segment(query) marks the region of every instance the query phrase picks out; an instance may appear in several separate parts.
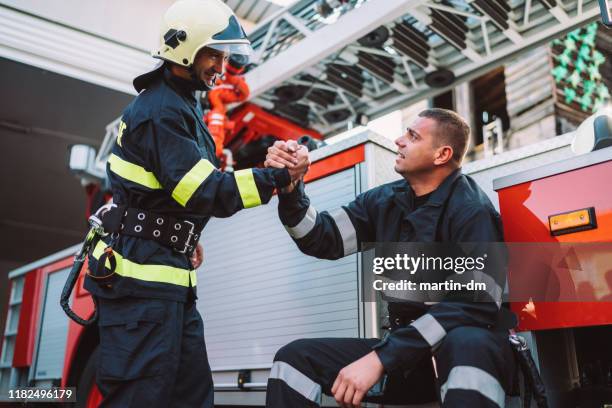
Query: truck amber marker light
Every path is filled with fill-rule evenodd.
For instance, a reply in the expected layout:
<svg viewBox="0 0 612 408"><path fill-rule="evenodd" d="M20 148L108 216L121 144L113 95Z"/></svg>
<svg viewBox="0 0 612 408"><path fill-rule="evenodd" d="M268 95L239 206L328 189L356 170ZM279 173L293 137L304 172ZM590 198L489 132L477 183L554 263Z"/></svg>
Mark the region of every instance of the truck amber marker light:
<svg viewBox="0 0 612 408"><path fill-rule="evenodd" d="M594 206L593 207L577 210L549 216L549 224L551 235L556 236L576 232L598 228L597 227L595 212Z"/></svg>

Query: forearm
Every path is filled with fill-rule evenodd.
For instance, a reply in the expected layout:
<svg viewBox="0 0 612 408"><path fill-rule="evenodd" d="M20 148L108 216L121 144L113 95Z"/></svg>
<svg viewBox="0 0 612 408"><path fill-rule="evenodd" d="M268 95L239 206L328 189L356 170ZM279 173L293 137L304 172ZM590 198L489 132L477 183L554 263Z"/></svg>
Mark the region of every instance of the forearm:
<svg viewBox="0 0 612 408"><path fill-rule="evenodd" d="M347 255L342 232L338 227L336 217L345 216L342 225L346 225L353 230L352 234L355 250L351 250L352 254L356 249L356 237L350 220L344 209L339 209L332 213L324 212L319 213L311 204L309 198L305 193L303 183L299 183L290 193L279 194L279 217L290 235L300 250L307 255L325 259L337 259Z"/></svg>

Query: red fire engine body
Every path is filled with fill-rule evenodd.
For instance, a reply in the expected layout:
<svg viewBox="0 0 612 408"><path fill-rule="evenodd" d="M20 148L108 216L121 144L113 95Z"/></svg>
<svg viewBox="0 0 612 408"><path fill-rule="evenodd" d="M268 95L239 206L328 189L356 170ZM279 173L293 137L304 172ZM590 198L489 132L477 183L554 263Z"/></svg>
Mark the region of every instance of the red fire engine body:
<svg viewBox="0 0 612 408"><path fill-rule="evenodd" d="M591 243L612 242L612 191L602 186L609 186L612 169L609 148L590 153L587 157L580 156L547 168L529 171L498 180L496 187L499 195L500 211L504 221L504 233L506 242L563 243ZM580 301L546 302L535 302L530 306L531 310L526 309L524 303L514 303L514 310L519 316L521 330L535 330L612 324L612 303L594 300L593 302ZM549 217L558 214L564 214L587 208L593 208L596 219L594 228L577 231L555 236L550 233ZM612 285L612 264L608 270L601 271L602 278ZM512 289L512 273L528 275L529 271L511 271L509 278ZM608 296L612 287L608 287L606 292L598 298Z"/></svg>

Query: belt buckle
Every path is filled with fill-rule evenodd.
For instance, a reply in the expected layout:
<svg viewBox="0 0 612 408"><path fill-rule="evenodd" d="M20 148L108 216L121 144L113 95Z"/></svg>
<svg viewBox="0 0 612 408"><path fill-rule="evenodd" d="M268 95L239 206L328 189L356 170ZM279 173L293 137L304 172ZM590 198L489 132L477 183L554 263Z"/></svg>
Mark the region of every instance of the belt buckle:
<svg viewBox="0 0 612 408"><path fill-rule="evenodd" d="M194 234L195 225L191 222L186 220L181 221L190 225L190 229L188 233L188 237L186 241L185 240L185 245L183 249L181 250L177 250L177 252L184 254L185 254L192 250L193 249L193 245L191 245L191 242L193 238Z"/></svg>

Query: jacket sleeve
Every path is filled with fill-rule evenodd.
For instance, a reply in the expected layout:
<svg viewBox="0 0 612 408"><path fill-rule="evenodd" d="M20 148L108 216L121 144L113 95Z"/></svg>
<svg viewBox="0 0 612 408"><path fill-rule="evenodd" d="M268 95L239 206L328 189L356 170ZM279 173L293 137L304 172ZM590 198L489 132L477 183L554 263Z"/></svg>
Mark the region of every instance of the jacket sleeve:
<svg viewBox="0 0 612 408"><path fill-rule="evenodd" d="M445 300L430 307L427 313L414 321L408 326L397 329L379 343L373 347L381 361L387 373L399 370L407 370L414 366L416 362L426 355L444 339L447 333L456 328L462 326L490 327L496 322L499 310L501 296L500 292L500 299L476 302L465 302ZM501 223L498 213L478 202L471 205L465 205L457 220L451 221L451 228L452 242L467 243L485 243L502 241L502 234ZM488 280L492 284L497 285L495 292L499 293L501 282ZM488 287L488 291L493 289Z"/></svg>
<svg viewBox="0 0 612 408"><path fill-rule="evenodd" d="M305 254L324 259L338 259L357 252L362 242L372 242L376 239L373 226L374 218L369 215L367 209L370 198L368 193L361 194L352 202L333 211L323 211L319 213L311 204L310 200L304 191L304 185L301 181L290 194L279 194L279 217L290 235L301 251Z"/></svg>
<svg viewBox="0 0 612 408"><path fill-rule="evenodd" d="M208 155L196 142L179 120L172 118L160 118L143 123L141 135L149 139L140 142L144 148L145 162L152 166L152 172L162 186L180 206L188 208L196 212L217 217L227 217L242 209L253 207L267 203L271 198L275 189L289 185L290 177L287 169L246 169L228 173L220 171L207 159Z"/></svg>

